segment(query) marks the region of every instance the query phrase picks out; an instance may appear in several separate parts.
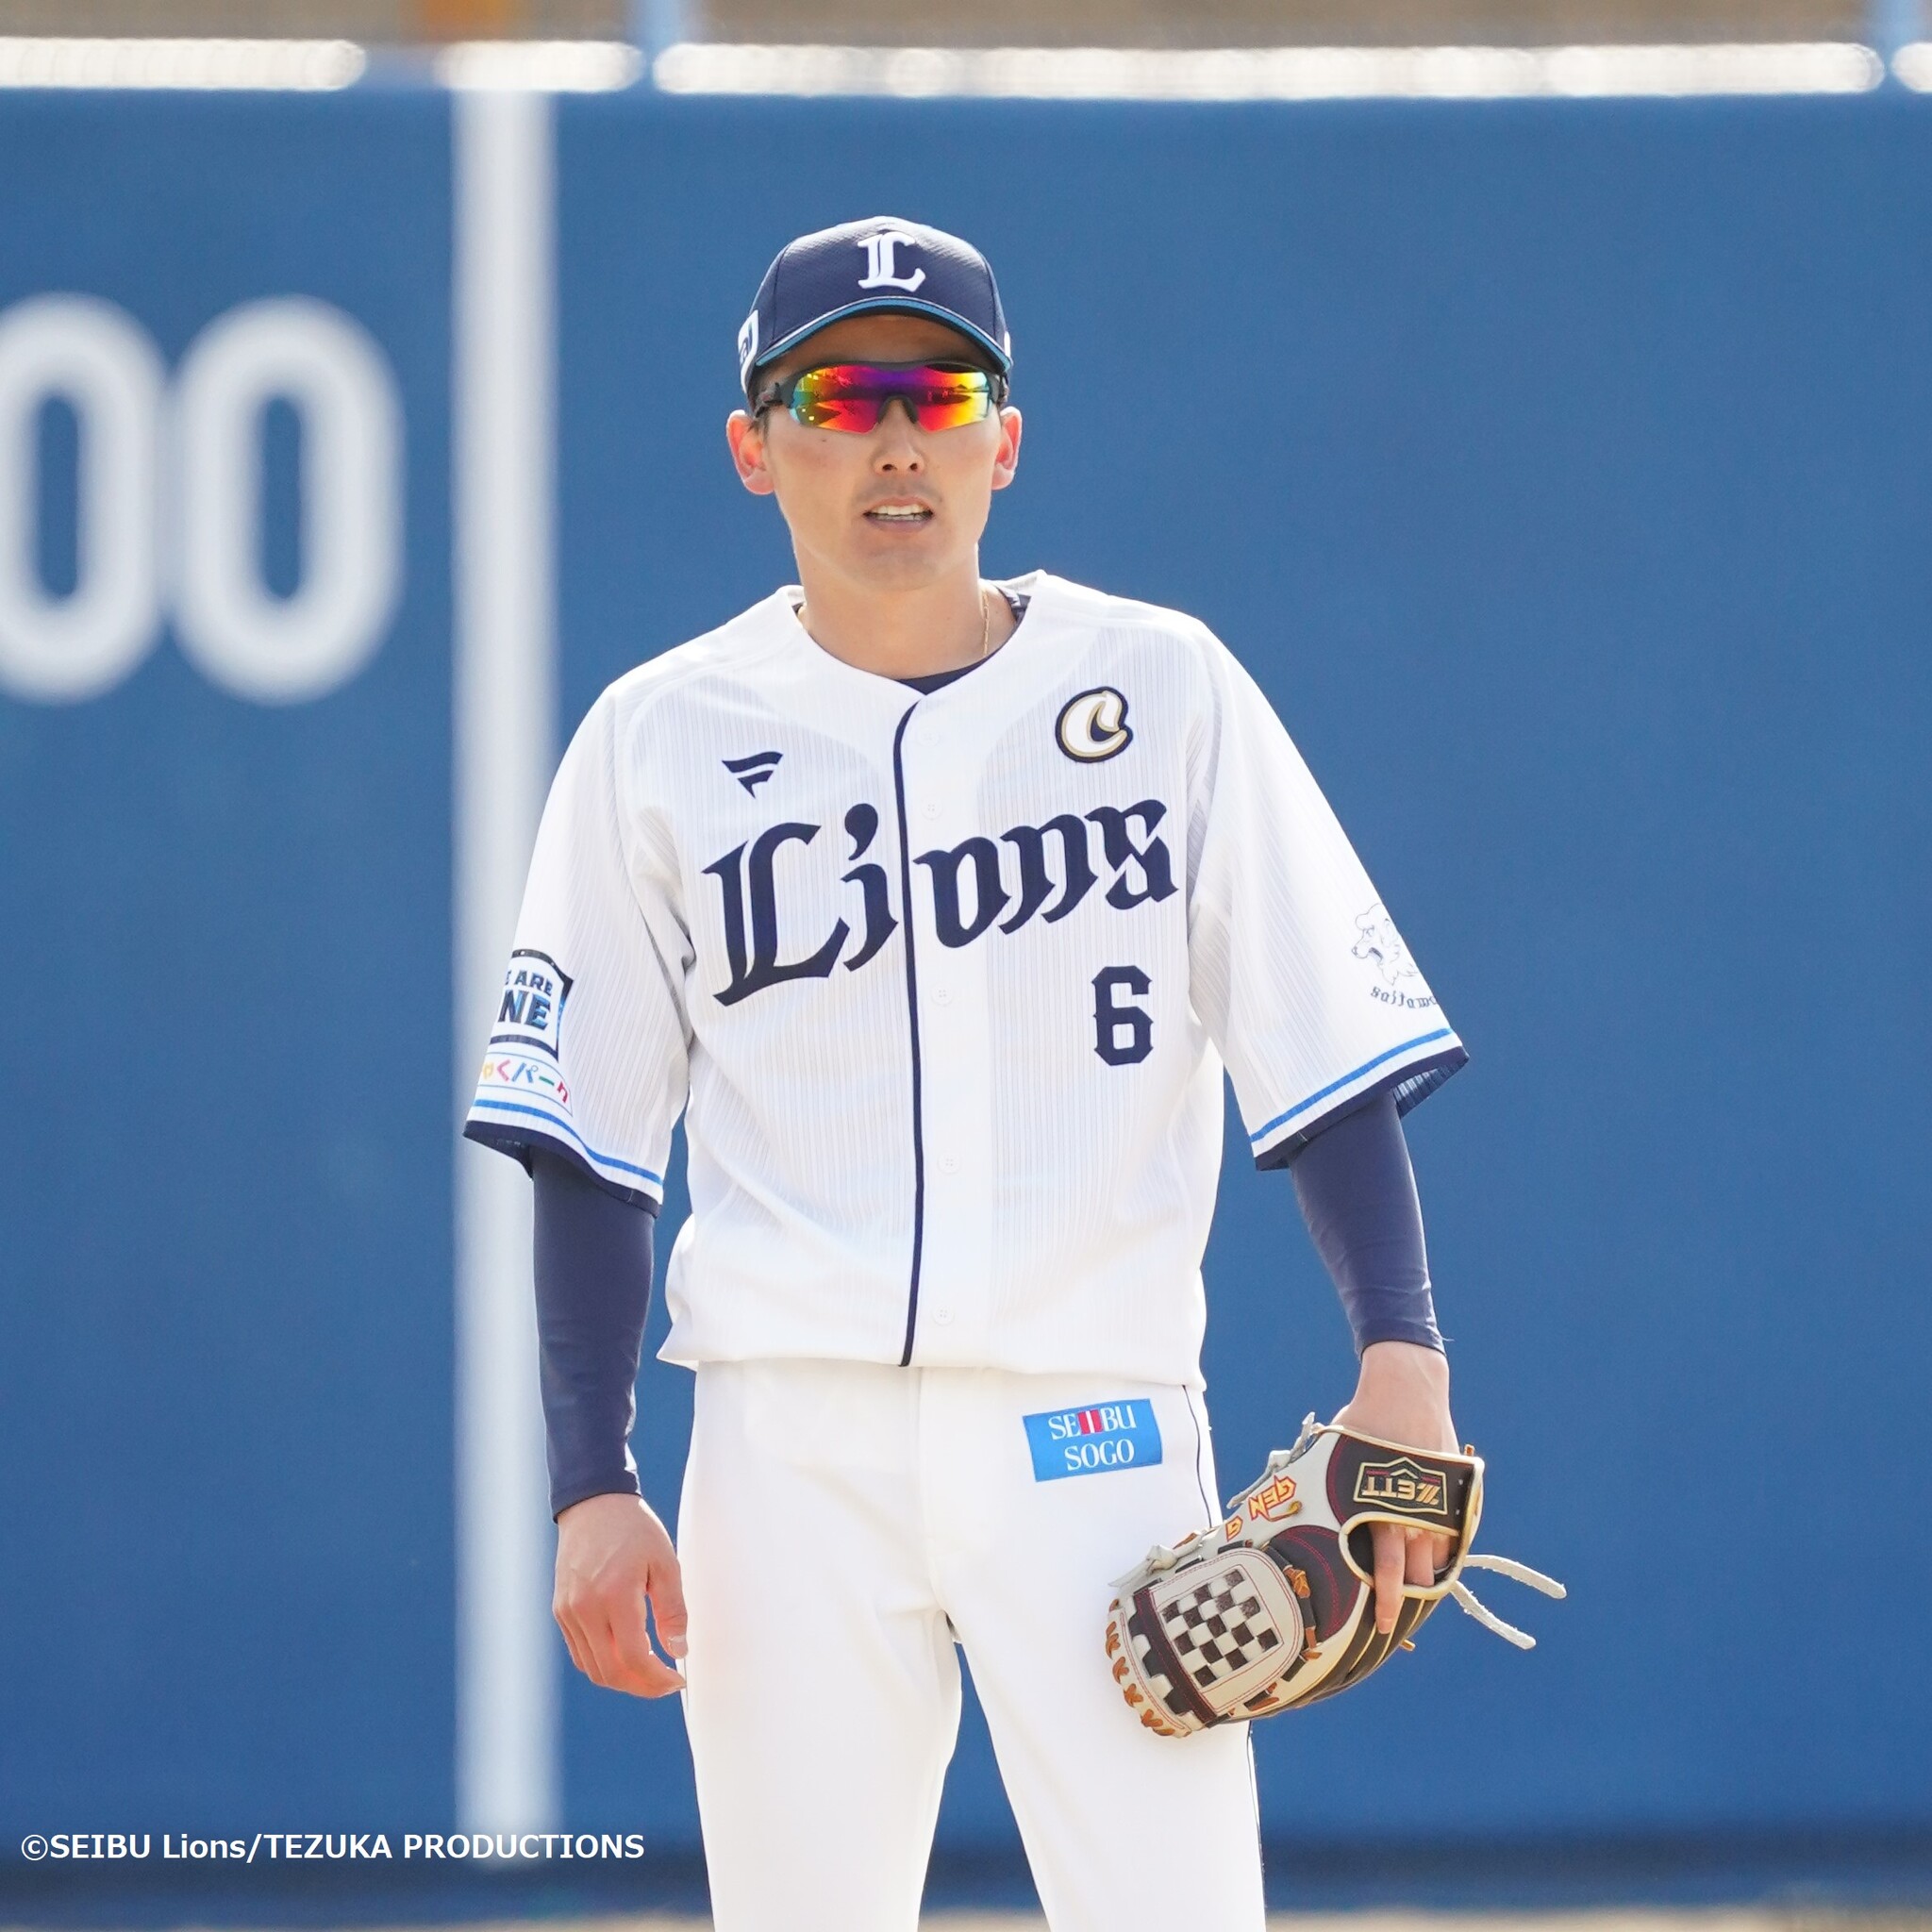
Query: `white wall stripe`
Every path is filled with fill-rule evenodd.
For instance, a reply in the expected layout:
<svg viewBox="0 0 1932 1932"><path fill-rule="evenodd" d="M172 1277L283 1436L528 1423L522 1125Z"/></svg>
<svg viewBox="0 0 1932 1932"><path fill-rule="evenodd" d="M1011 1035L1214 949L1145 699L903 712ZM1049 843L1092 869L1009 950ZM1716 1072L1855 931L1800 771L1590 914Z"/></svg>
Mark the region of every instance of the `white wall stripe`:
<svg viewBox="0 0 1932 1932"><path fill-rule="evenodd" d="M443 48L435 57L431 68L439 82L453 89L562 92L615 91L630 86L642 76L645 58L638 47L627 42L584 41L556 42L458 42Z"/></svg>
<svg viewBox="0 0 1932 1932"><path fill-rule="evenodd" d="M549 99L533 92L472 92L454 97L454 940L456 1120L467 1111L511 939L525 871L556 754L556 674L552 571L554 300L552 118ZM488 1831L553 1829L560 1817L557 1637L548 1613L552 1557L531 1284L529 1182L503 1157L465 1142L457 1151L457 1799L459 1828Z"/></svg>
<svg viewBox="0 0 1932 1932"><path fill-rule="evenodd" d="M172 89L197 90L336 90L355 84L367 69L364 48L348 41L211 38L95 38L0 36L0 88Z"/></svg>
<svg viewBox="0 0 1932 1932"><path fill-rule="evenodd" d="M1878 86L1885 63L1871 48L1855 42L1492 47L1467 45L1396 47L1350 46L1198 49L1012 47L982 49L690 42L665 47L652 62L656 87L668 92L1229 101L1306 101L1363 98L1473 99L1857 92Z"/></svg>

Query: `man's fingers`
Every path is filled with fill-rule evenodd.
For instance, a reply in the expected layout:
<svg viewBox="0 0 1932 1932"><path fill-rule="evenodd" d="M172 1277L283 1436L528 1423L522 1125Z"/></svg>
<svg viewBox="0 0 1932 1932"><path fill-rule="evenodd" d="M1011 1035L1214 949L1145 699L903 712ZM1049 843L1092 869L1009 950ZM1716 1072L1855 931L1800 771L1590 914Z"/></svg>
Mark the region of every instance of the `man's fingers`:
<svg viewBox="0 0 1932 1932"><path fill-rule="evenodd" d="M1404 1529L1398 1525L1379 1523L1373 1525L1374 1559L1375 1620L1377 1632L1386 1635L1393 1632L1402 1601L1402 1588L1405 1573L1407 1539Z"/></svg>
<svg viewBox="0 0 1932 1932"><path fill-rule="evenodd" d="M646 1596L641 1590L623 1603L612 1622L612 1647L617 1670L609 1687L645 1697L662 1696L682 1687L683 1680L676 1671L660 1659L651 1645L646 1621Z"/></svg>
<svg viewBox="0 0 1932 1932"><path fill-rule="evenodd" d="M644 1697L659 1697L684 1688L683 1676L656 1655L650 1644L645 1619L645 1600L641 1592L614 1610L597 1597L558 1606L554 1613L574 1664L593 1684ZM678 1600L678 1642L683 1645L682 1599Z"/></svg>
<svg viewBox="0 0 1932 1932"><path fill-rule="evenodd" d="M1439 1540L1430 1533L1407 1532L1406 1577L1408 1584L1429 1586L1435 1582L1435 1564L1434 1548Z"/></svg>
<svg viewBox="0 0 1932 1932"><path fill-rule="evenodd" d="M585 1674L593 1682L607 1688L623 1689L626 1669L610 1620L601 1605L594 1602L579 1609L578 1624L583 1649L586 1654Z"/></svg>
<svg viewBox="0 0 1932 1932"><path fill-rule="evenodd" d="M681 1659L686 1654L687 1611L681 1587L681 1573L674 1554L654 1568L648 1585L653 1618L660 1644L671 1658Z"/></svg>
<svg viewBox="0 0 1932 1932"><path fill-rule="evenodd" d="M581 1673L589 1674L585 1651L580 1645L575 1627L575 1621L566 1608L559 1607L554 1609L554 1618L562 1635L573 1665Z"/></svg>
<svg viewBox="0 0 1932 1932"><path fill-rule="evenodd" d="M655 1698L670 1695L686 1688L686 1680L680 1673L658 1657L654 1653L636 1670L625 1683L617 1687L641 1697Z"/></svg>

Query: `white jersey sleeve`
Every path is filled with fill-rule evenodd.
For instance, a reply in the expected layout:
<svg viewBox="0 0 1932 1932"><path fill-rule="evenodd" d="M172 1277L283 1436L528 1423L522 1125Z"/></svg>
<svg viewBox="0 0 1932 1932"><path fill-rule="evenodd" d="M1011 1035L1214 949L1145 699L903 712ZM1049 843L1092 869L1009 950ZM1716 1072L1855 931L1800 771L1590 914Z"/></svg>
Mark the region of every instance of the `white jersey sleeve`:
<svg viewBox="0 0 1932 1932"><path fill-rule="evenodd" d="M659 864L622 808L617 773L618 708L608 692L575 732L551 786L531 860L512 948L465 1135L528 1163L538 1147L569 1158L614 1193L654 1209L660 1203L672 1129L686 1099L689 1030L682 993L691 941L675 903L675 867Z"/></svg>
<svg viewBox="0 0 1932 1932"><path fill-rule="evenodd" d="M1467 1056L1307 765L1257 684L1219 641L1203 633L1203 659L1209 690L1191 755L1190 965L1192 1003L1228 1070L1257 1165L1282 1167L1337 1112L1386 1090L1405 1113L1464 1063Z"/></svg>

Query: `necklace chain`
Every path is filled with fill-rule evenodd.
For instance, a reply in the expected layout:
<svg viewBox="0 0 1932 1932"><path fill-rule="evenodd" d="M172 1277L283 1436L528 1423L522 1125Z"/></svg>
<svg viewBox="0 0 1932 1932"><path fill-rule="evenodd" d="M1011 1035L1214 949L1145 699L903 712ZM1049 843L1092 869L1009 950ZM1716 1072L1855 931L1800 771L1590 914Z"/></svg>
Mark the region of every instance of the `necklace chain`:
<svg viewBox="0 0 1932 1932"><path fill-rule="evenodd" d="M982 632L981 646L976 661L983 661L990 654L991 618L992 607L986 586L982 584L978 592L982 609ZM795 614L802 627L806 626L807 613L806 607L802 601L795 608Z"/></svg>

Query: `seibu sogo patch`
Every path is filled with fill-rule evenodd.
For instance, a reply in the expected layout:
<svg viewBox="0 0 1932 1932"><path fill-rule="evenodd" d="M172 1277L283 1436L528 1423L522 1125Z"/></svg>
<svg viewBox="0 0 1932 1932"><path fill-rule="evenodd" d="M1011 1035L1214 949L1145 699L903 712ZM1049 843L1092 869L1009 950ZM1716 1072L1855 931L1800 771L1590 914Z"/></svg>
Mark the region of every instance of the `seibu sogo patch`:
<svg viewBox="0 0 1932 1932"><path fill-rule="evenodd" d="M1161 1463L1162 1441L1151 1400L1133 1399L1024 1416L1037 1482Z"/></svg>

